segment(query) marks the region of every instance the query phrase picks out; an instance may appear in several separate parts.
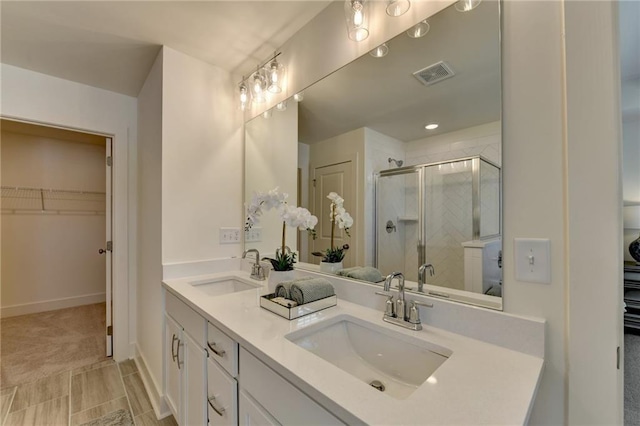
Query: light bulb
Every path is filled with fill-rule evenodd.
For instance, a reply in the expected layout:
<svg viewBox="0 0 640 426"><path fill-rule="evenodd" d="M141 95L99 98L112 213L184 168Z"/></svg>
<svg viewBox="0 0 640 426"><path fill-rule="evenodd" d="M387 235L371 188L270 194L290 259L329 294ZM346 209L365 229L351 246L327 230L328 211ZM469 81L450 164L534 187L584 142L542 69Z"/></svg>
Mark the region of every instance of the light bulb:
<svg viewBox="0 0 640 426"><path fill-rule="evenodd" d="M300 102L304 99L304 95L303 92L295 93L293 97L296 102Z"/></svg>
<svg viewBox="0 0 640 426"><path fill-rule="evenodd" d="M433 130L439 127L440 126L436 123L430 123L425 126L425 129L429 130Z"/></svg>
<svg viewBox="0 0 640 426"><path fill-rule="evenodd" d="M429 23L425 20L417 24L412 27L406 32L409 37L414 38L418 38L422 37L427 34L430 28L430 27Z"/></svg>
<svg viewBox="0 0 640 426"><path fill-rule="evenodd" d="M285 111L287 108L287 102L285 101L281 102L280 102L276 105L276 109L279 111Z"/></svg>
<svg viewBox="0 0 640 426"><path fill-rule="evenodd" d="M357 0L353 0L355 1L352 1L352 6L354 13L353 17L353 21L355 26L361 26L363 23L363 6L361 2Z"/></svg>

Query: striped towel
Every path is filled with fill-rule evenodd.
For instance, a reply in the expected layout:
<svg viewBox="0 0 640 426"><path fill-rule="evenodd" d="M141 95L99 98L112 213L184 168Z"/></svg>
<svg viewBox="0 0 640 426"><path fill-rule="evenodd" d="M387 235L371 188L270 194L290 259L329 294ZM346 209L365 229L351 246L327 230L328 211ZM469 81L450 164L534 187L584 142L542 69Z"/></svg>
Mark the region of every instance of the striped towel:
<svg viewBox="0 0 640 426"><path fill-rule="evenodd" d="M293 282L290 288L290 299L296 302L300 305L329 297L335 295L335 290L330 282L323 278L313 278L306 280Z"/></svg>

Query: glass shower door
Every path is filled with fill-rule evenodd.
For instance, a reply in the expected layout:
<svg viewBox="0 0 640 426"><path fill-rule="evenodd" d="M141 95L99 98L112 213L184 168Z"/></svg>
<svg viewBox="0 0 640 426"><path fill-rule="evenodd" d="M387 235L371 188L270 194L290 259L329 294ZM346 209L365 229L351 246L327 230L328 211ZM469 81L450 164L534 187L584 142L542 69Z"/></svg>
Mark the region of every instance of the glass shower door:
<svg viewBox="0 0 640 426"><path fill-rule="evenodd" d="M474 210L473 195L473 172L477 158L426 166L424 172L424 182L425 190L424 194L425 262L431 263L435 270L434 276L427 277L427 283L443 287L464 290L465 277L464 264L464 243L474 240L473 229Z"/></svg>
<svg viewBox="0 0 640 426"><path fill-rule="evenodd" d="M417 281L417 273L423 253L422 225L419 219L422 215L422 168L416 168L396 171L392 170L381 172L376 181L376 254L376 266L384 276L396 271L402 272L407 280Z"/></svg>

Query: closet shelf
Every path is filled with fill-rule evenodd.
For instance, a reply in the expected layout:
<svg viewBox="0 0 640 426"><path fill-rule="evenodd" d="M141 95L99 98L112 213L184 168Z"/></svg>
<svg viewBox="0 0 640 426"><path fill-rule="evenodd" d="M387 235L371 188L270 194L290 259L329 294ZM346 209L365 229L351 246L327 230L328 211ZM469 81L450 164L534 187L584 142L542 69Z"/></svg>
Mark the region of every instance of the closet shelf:
<svg viewBox="0 0 640 426"><path fill-rule="evenodd" d="M100 215L105 214L106 206L106 192L55 189L1 186L2 214L32 214L36 213L51 214L67 214Z"/></svg>

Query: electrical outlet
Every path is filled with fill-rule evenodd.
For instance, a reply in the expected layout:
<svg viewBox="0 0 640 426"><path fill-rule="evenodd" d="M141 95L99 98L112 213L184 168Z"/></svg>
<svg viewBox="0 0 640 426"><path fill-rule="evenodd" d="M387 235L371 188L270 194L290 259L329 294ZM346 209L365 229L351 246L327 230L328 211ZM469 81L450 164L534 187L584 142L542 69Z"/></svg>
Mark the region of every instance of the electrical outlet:
<svg viewBox="0 0 640 426"><path fill-rule="evenodd" d="M261 227L252 227L252 228L245 232L245 242L258 242L262 241L261 234Z"/></svg>
<svg viewBox="0 0 640 426"><path fill-rule="evenodd" d="M220 228L219 236L220 244L239 244L241 241L241 232L240 228Z"/></svg>

